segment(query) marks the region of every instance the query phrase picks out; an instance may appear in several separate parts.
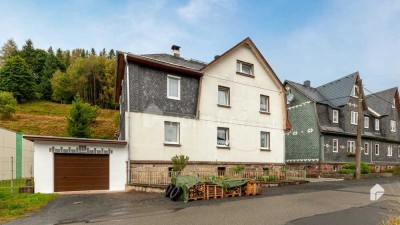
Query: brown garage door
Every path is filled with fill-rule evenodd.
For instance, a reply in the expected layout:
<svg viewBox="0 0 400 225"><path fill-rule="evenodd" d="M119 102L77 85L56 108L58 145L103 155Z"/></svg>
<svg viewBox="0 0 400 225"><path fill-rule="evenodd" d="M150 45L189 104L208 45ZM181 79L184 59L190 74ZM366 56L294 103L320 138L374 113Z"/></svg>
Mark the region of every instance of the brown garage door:
<svg viewBox="0 0 400 225"><path fill-rule="evenodd" d="M89 155L67 154L55 154L54 157L55 178L54 179L56 192L67 191L96 190L109 190L109 155Z"/></svg>

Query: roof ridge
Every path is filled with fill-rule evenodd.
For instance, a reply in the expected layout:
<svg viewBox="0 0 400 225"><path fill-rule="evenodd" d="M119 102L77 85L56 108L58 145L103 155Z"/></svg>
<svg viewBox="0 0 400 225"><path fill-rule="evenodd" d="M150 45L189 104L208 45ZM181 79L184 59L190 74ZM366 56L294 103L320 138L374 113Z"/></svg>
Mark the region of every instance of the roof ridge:
<svg viewBox="0 0 400 225"><path fill-rule="evenodd" d="M380 94L382 93L391 91L397 89L397 87L394 87L380 91L371 93L366 96L368 96Z"/></svg>
<svg viewBox="0 0 400 225"><path fill-rule="evenodd" d="M327 83L321 85L315 88L317 89L323 87L327 85L333 84L345 78L349 78L350 76L354 76L359 75L359 72L357 71L352 73L337 79Z"/></svg>

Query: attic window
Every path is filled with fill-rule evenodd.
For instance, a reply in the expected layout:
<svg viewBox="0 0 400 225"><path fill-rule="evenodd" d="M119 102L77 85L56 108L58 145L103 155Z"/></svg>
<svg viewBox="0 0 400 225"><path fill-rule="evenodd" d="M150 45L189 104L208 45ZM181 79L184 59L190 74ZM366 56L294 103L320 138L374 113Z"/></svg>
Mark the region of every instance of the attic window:
<svg viewBox="0 0 400 225"><path fill-rule="evenodd" d="M238 60L237 63L237 74L250 76L254 76L254 68L253 64L248 63L244 62Z"/></svg>
<svg viewBox="0 0 400 225"><path fill-rule="evenodd" d="M359 90L358 86L354 85L352 91L351 96L358 98L359 94Z"/></svg>

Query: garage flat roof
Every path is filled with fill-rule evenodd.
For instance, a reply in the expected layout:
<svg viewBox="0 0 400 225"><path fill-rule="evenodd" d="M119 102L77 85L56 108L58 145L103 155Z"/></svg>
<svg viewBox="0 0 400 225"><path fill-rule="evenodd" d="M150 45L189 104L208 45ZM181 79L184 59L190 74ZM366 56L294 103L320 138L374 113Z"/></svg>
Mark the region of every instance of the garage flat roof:
<svg viewBox="0 0 400 225"><path fill-rule="evenodd" d="M47 136L27 135L23 135L23 138L33 142L37 141L54 142L64 142L83 143L101 144L120 145L127 145L126 141L117 140L103 139L94 139L84 138L64 137Z"/></svg>

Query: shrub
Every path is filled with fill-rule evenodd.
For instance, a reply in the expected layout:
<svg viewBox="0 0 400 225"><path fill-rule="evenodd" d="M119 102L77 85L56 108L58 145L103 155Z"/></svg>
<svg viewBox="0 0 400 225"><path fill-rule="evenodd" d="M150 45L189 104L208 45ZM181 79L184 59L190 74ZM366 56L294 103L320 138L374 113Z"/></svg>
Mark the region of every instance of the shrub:
<svg viewBox="0 0 400 225"><path fill-rule="evenodd" d="M90 127L91 125L99 114L101 110L96 106L92 106L88 103L84 103L82 99L78 95L72 104L69 114L68 120L67 131L68 135L72 137L87 138L91 136L91 131Z"/></svg>
<svg viewBox="0 0 400 225"><path fill-rule="evenodd" d="M395 168L394 170L394 168L385 170L386 173L400 173L400 166L399 168Z"/></svg>
<svg viewBox="0 0 400 225"><path fill-rule="evenodd" d="M0 119L7 119L11 118L13 113L15 113L17 105L17 100L14 98L12 93L8 92L4 92L0 91Z"/></svg>
<svg viewBox="0 0 400 225"><path fill-rule="evenodd" d="M181 156L176 155L175 156L171 158L172 164L173 162L172 170L175 172L180 172L186 167L188 160L189 162L189 157L184 155L179 155Z"/></svg>
<svg viewBox="0 0 400 225"><path fill-rule="evenodd" d="M232 171L237 173L242 172L245 168L245 166L243 165L237 165L233 167L232 166Z"/></svg>
<svg viewBox="0 0 400 225"><path fill-rule="evenodd" d="M361 162L361 174L367 174L371 173L371 169L369 165L363 162ZM351 170L355 173L356 169L356 163L350 163L343 165L342 169L346 169Z"/></svg>
<svg viewBox="0 0 400 225"><path fill-rule="evenodd" d="M341 169L340 171L339 169L339 174L354 174L355 172L355 170L347 169Z"/></svg>

